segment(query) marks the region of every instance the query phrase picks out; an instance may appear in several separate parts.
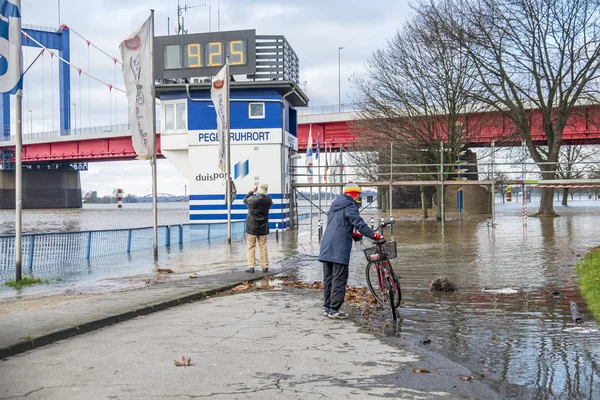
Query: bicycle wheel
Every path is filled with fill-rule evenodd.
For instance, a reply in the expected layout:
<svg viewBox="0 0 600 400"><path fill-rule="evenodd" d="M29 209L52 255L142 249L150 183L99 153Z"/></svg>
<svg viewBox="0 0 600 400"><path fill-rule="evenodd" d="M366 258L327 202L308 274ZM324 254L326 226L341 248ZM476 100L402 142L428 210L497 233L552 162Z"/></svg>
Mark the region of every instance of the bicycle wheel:
<svg viewBox="0 0 600 400"><path fill-rule="evenodd" d="M366 280L368 289L376 300L381 306L385 306L384 291L383 286L380 281L382 278L377 267L376 263L369 263L366 267Z"/></svg>
<svg viewBox="0 0 600 400"><path fill-rule="evenodd" d="M397 277L392 273L392 276L395 284L394 299L394 303L396 308L399 308L401 303L402 298L401 289L400 283Z"/></svg>
<svg viewBox="0 0 600 400"><path fill-rule="evenodd" d="M386 276L386 285L385 285L388 292L388 298L392 314L392 317L395 322L397 319L397 315L396 310L397 306L395 301L398 296L396 295L399 293L396 286L395 287L392 281L392 277L388 276L387 278Z"/></svg>

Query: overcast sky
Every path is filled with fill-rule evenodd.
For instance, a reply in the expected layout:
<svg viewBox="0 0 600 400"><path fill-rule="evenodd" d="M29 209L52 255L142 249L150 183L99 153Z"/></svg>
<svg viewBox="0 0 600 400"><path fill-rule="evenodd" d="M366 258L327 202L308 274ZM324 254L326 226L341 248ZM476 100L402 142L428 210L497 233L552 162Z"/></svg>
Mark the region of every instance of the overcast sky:
<svg viewBox="0 0 600 400"><path fill-rule="evenodd" d="M384 45L411 11L408 0L384 0L377 2L362 0L306 0L299 2L282 0L187 0L187 5L193 7L185 15L185 27L189 33L205 32L209 30L209 2L211 11L210 27L215 32L219 24L218 11L220 7L220 30L256 29L258 35L284 35L299 57L300 63L300 81L305 82L311 105L338 104L338 47L343 47L341 58L342 103L353 100L354 96L349 77L363 70L366 62L373 52ZM22 24L55 27L59 23L58 6L60 2L60 23L71 27L71 62L104 81L123 89L121 72L111 59L86 44L75 32L81 35L114 57L118 57L118 44L144 22L151 8L155 9L156 35L166 35L169 16L171 34L175 31L177 0L146 1L139 0L23 0L22 5ZM58 60L45 53L26 74L24 93L25 133L58 129ZM72 112L77 116L71 121L72 126L83 127L127 122L127 106L125 96L72 71L71 80ZM144 195L151 192L150 168L148 162L140 161L90 163L88 172L81 172L82 190L97 190L100 195L108 194L118 187L129 193ZM159 160L158 189L160 193L183 194L187 180L166 160ZM40 52L30 47L24 52L25 64L29 65ZM183 7L186 0L178 0Z"/></svg>

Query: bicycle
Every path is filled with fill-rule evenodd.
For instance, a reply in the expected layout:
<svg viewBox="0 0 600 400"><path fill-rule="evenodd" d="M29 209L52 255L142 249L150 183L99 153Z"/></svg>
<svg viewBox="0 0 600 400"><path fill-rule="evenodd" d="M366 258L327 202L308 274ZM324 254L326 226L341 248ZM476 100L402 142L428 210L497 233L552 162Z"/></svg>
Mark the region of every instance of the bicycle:
<svg viewBox="0 0 600 400"><path fill-rule="evenodd" d="M368 263L365 270L367 285L371 293L378 303L384 308L387 302L391 308L393 320L397 321L397 315L396 310L400 305L402 299L400 283L391 265L390 259L397 257L396 242L387 242L384 238L376 240L371 240L374 246L363 250ZM391 225L396 221L389 221L381 224L375 231L383 228L386 226Z"/></svg>

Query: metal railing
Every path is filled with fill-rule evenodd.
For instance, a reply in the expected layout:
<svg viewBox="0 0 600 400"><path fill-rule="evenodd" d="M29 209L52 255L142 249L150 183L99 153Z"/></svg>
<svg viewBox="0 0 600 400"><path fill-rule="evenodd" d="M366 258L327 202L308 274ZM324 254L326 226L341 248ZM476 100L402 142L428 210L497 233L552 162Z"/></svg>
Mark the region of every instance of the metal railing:
<svg viewBox="0 0 600 400"><path fill-rule="evenodd" d="M355 103L350 103L346 104L341 104L323 105L313 106L298 108L297 111L298 116L320 115L327 114L343 113L354 112L360 110L360 105Z"/></svg>
<svg viewBox="0 0 600 400"><path fill-rule="evenodd" d="M64 271L94 258L130 253L141 250L152 248L153 244L153 231L152 227L141 228L87 231L23 234L22 239L22 251L23 275L39 278L54 277L75 271ZM159 246L168 246L228 236L226 223L214 223L212 224L186 224L159 226L158 231ZM15 235L0 235L0 283L15 278ZM232 222L232 234L237 235L245 233L245 221Z"/></svg>

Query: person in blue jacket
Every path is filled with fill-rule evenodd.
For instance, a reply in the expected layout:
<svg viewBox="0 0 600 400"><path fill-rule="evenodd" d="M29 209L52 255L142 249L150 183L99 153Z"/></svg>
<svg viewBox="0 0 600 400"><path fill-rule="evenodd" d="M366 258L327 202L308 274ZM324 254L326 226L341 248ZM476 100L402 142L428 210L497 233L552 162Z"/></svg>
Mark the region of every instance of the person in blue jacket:
<svg viewBox="0 0 600 400"><path fill-rule="evenodd" d="M356 184L351 182L344 187L343 194L333 201L329 210L327 227L323 236L318 260L323 263L324 309L324 315L333 319L344 319L349 316L340 310L344 300L348 275L348 268L353 238L355 228L363 235L373 239L380 239L381 235L369 228L359 213L362 189Z"/></svg>

